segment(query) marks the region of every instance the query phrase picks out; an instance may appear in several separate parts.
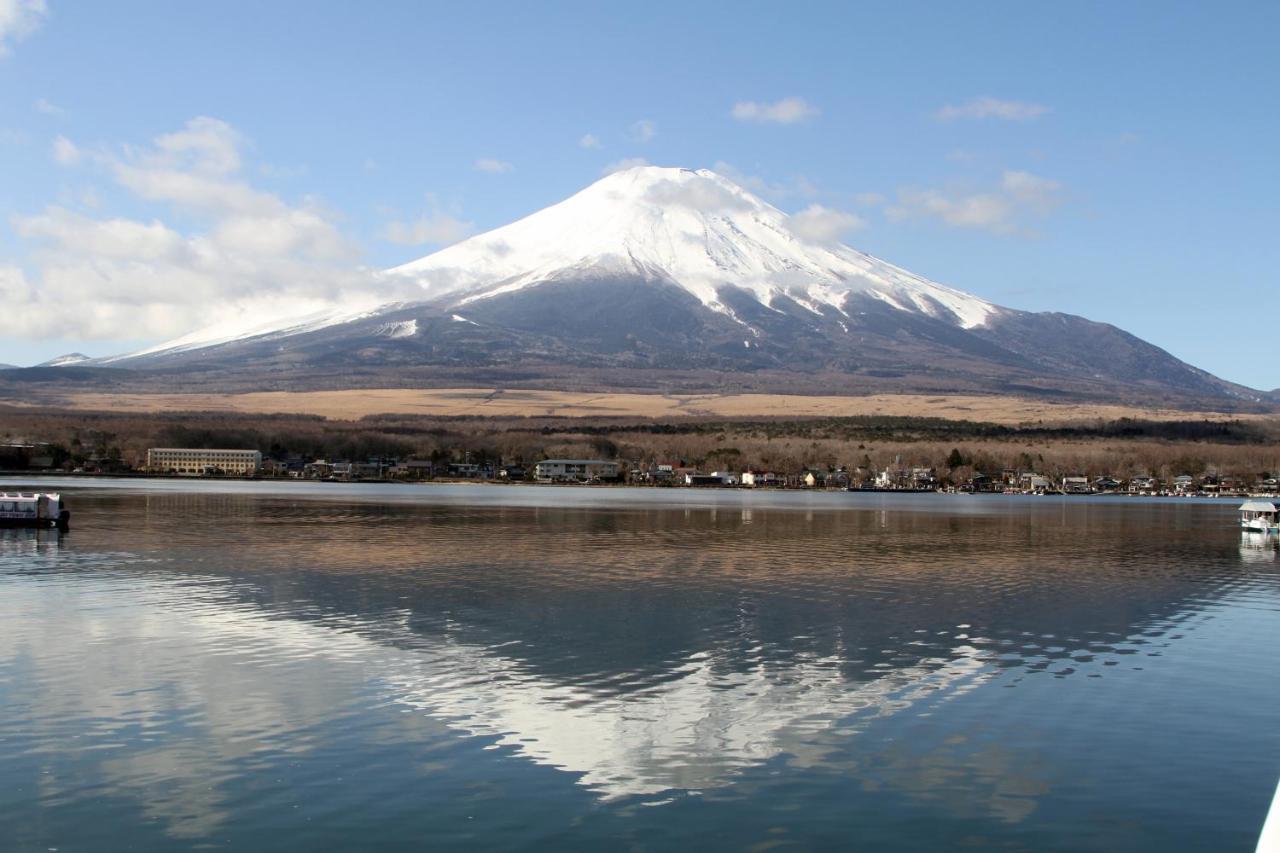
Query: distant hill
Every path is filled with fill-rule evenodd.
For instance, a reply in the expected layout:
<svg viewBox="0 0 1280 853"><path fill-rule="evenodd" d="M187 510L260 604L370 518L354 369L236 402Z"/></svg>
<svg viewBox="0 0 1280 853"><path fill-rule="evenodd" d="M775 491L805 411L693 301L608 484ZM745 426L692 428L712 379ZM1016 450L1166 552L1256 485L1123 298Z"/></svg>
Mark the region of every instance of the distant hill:
<svg viewBox="0 0 1280 853"><path fill-rule="evenodd" d="M81 353L69 353L54 358L41 363L36 366L47 367L61 367L81 364L92 361L90 357Z"/></svg>

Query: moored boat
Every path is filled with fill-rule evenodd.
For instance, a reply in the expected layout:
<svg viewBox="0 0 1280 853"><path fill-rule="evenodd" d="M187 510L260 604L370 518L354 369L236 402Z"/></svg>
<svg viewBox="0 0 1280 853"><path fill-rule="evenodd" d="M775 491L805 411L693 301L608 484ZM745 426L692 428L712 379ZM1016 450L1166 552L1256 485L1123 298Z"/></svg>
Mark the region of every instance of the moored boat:
<svg viewBox="0 0 1280 853"><path fill-rule="evenodd" d="M58 493L5 493L0 493L0 527L57 527L65 529L69 524L70 512Z"/></svg>
<svg viewBox="0 0 1280 853"><path fill-rule="evenodd" d="M1280 534L1280 504L1263 500L1250 500L1240 506L1239 510L1241 517L1240 523L1243 530L1256 533Z"/></svg>

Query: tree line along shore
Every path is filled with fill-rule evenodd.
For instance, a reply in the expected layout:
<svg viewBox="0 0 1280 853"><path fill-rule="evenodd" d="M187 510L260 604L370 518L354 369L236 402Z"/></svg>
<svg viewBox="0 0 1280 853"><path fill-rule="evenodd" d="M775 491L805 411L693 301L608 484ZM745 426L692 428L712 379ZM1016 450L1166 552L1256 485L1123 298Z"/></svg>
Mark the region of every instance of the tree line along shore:
<svg viewBox="0 0 1280 853"><path fill-rule="evenodd" d="M382 476L449 478L459 472L482 472L499 479L504 469L531 478L535 463L548 459L598 459L618 462L619 476L652 482L663 467L702 474L755 472L773 474L780 484L800 484L810 473L830 484L869 487L890 471L899 487L911 485L927 470L929 487L1008 486L1028 491L1025 481L1009 482L1010 475L1034 475L1048 482L1030 490L1060 490L1067 477L1129 485L1135 481L1156 481L1155 491L1173 491L1181 483L1236 493L1264 491L1280 474L1280 420L1135 420L1036 422L1013 425L935 418L868 416L837 418L685 418L656 421L614 418L506 417L502 418L378 415L345 421L306 415L254 415L213 412L132 413L43 410L0 407L0 469L98 473L145 472L149 448L240 448L260 451L267 474L290 477L318 461L368 466L375 459Z"/></svg>

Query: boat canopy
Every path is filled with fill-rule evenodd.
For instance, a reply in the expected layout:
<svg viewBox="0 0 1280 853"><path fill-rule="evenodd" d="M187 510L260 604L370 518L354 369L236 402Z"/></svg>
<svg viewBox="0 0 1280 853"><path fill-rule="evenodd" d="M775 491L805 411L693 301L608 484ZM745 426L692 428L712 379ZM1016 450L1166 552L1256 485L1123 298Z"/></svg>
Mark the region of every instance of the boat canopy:
<svg viewBox="0 0 1280 853"><path fill-rule="evenodd" d="M1270 501L1247 501L1239 507L1239 512L1280 513L1280 506Z"/></svg>

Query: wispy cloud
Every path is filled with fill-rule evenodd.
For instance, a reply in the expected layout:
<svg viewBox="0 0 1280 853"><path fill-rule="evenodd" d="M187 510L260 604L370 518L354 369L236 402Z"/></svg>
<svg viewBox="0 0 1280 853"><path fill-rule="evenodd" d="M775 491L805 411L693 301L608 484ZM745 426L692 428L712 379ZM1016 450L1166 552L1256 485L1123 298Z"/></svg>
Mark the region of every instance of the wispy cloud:
<svg viewBox="0 0 1280 853"><path fill-rule="evenodd" d="M633 168L648 166L650 163L644 157L635 157L631 158L626 158L609 163L601 171L601 175L607 175Z"/></svg>
<svg viewBox="0 0 1280 853"><path fill-rule="evenodd" d="M630 127L629 131L629 135L632 140L642 143L647 143L657 136L657 128L656 123L651 120L643 119L633 123Z"/></svg>
<svg viewBox="0 0 1280 853"><path fill-rule="evenodd" d="M591 133L585 133L578 141L578 146L585 149L599 149L603 147L599 138Z"/></svg>
<svg viewBox="0 0 1280 853"><path fill-rule="evenodd" d="M953 227L978 229L1001 235L1028 235L1033 233L1029 223L1047 216L1061 203L1061 186L1059 182L1023 171L1004 171L999 182L994 188L976 191L960 188L938 189L903 189L894 204L885 209L890 221L898 222L916 219L933 219Z"/></svg>
<svg viewBox="0 0 1280 853"><path fill-rule="evenodd" d="M73 165L79 162L81 158L81 152L76 144L64 136L60 135L53 140L52 149L54 160L61 165Z"/></svg>
<svg viewBox="0 0 1280 853"><path fill-rule="evenodd" d="M9 55L13 45L25 38L41 26L48 14L46 0L0 0L0 58Z"/></svg>
<svg viewBox="0 0 1280 853"><path fill-rule="evenodd" d="M827 208L817 204L813 204L788 217L787 224L791 231L801 238L815 243L826 244L839 242L843 236L866 226L866 220L860 216L850 212Z"/></svg>
<svg viewBox="0 0 1280 853"><path fill-rule="evenodd" d="M812 198L820 194L818 190L804 175L797 177L786 183L768 180L762 176L748 173L725 161L716 161L712 167L715 172L744 188L771 199L778 200L795 197Z"/></svg>
<svg viewBox="0 0 1280 853"><path fill-rule="evenodd" d="M33 106L36 111L44 115L57 118L61 118L67 116L67 110L51 102L44 98L39 98L34 102Z"/></svg>
<svg viewBox="0 0 1280 853"><path fill-rule="evenodd" d="M433 211L422 215L410 221L395 221L385 224L382 233L382 238L390 242L404 245L417 246L429 245L443 247L460 241L475 233L475 226L473 222L463 220L439 211Z"/></svg>
<svg viewBox="0 0 1280 853"><path fill-rule="evenodd" d="M739 102L734 105L731 112L732 117L740 121L783 124L787 125L798 123L817 116L820 111L802 97L792 96L771 103L749 101Z"/></svg>
<svg viewBox="0 0 1280 853"><path fill-rule="evenodd" d="M943 107L935 113L935 117L942 121L950 121L962 119L996 119L1010 121L1028 121L1039 117L1049 112L1049 108L1038 103L1000 99L989 96L980 96L960 104L950 104Z"/></svg>
<svg viewBox="0 0 1280 853"><path fill-rule="evenodd" d="M510 162L489 158L480 158L475 161L474 168L478 171L495 174L512 172L515 167Z"/></svg>
<svg viewBox="0 0 1280 853"><path fill-rule="evenodd" d="M650 201L663 206L683 206L705 211L749 210L753 205L746 195L715 182L707 181L688 181L662 180L652 185L646 193L645 198Z"/></svg>
<svg viewBox="0 0 1280 853"><path fill-rule="evenodd" d="M287 165L268 163L263 163L258 166L258 172L265 177L281 180L292 180L307 175L310 169L304 164Z"/></svg>

